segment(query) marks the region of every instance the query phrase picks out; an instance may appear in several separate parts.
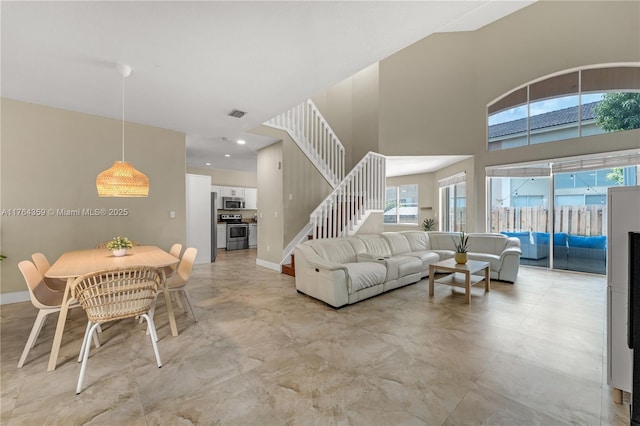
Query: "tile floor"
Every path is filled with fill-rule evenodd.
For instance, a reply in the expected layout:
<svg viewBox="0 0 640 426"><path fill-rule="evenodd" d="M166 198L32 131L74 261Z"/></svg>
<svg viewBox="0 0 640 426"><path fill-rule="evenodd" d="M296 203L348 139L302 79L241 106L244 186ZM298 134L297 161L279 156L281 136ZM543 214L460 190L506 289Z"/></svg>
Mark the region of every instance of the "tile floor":
<svg viewBox="0 0 640 426"><path fill-rule="evenodd" d="M45 372L56 320L50 318L22 370L15 367L36 313L30 302L1 307L1 425L190 425L566 425L628 425L629 394L622 405L614 405L606 380L605 315L605 279L601 276L559 273L522 267L516 285L494 282L490 293L485 294L482 286L473 287L471 305L465 305L461 290L437 284L434 298L429 298L427 280L336 310L296 292L293 278L255 265L256 250L220 252L217 263L195 266L190 286L198 317L197 324L186 313L178 312L179 337L171 337L162 300L159 304L156 319L163 367L158 370L144 327L130 319L104 328L101 349L91 351L83 393L74 395L80 365L75 362L86 321L82 310L71 311L56 371Z"/></svg>

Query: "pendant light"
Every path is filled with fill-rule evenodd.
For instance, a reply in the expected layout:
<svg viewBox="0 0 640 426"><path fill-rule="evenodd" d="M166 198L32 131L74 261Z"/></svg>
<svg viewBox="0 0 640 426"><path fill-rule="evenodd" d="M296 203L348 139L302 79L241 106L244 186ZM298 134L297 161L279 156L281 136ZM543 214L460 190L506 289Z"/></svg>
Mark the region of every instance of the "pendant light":
<svg viewBox="0 0 640 426"><path fill-rule="evenodd" d="M122 161L115 161L112 167L100 173L96 179L96 185L99 197L147 197L149 190L149 181L146 175L135 169L130 163L125 161L124 156L124 149L125 145L124 138L124 79L131 74L131 67L124 64L118 64L117 68L123 78L122 87Z"/></svg>

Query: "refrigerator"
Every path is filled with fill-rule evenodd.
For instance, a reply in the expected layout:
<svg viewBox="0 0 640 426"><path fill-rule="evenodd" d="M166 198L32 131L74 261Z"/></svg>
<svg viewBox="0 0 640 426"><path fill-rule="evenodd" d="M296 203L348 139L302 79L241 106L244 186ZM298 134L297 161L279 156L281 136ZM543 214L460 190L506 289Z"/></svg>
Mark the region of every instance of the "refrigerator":
<svg viewBox="0 0 640 426"><path fill-rule="evenodd" d="M215 192L211 192L211 262L215 262L217 255L217 228L218 210L217 212L219 201L218 194Z"/></svg>
<svg viewBox="0 0 640 426"><path fill-rule="evenodd" d="M630 262L629 253L629 232L640 231L640 186L608 187L607 198L607 314L607 382L613 389L614 402L622 403L622 391L632 393L632 381L633 351L629 346L629 309L630 305L629 292L631 286L629 268L635 262ZM640 387L635 387L638 394Z"/></svg>

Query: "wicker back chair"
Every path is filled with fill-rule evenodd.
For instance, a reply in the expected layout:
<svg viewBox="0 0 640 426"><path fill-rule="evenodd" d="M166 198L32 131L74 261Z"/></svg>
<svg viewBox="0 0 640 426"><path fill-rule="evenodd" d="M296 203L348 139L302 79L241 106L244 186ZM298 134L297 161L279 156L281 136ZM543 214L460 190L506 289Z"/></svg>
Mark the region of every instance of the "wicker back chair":
<svg viewBox="0 0 640 426"><path fill-rule="evenodd" d="M76 393L80 393L85 372L91 343L91 338L97 327L103 323L132 317L141 316L147 321L153 347L158 367L162 366L156 342L157 336L153 320L148 314L149 310L164 279L164 274L160 269L142 266L113 269L94 272L81 276L74 281L72 288L72 295L86 312L88 319L87 327L80 354L82 364L77 386Z"/></svg>

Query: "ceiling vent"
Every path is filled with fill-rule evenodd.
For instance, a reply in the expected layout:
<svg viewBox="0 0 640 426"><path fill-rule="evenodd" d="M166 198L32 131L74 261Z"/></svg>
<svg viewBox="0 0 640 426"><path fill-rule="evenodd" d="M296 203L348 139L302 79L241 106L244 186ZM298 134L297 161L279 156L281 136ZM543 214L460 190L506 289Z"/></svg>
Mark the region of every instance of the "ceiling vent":
<svg viewBox="0 0 640 426"><path fill-rule="evenodd" d="M228 115L232 117L239 118L243 117L246 113L246 112L240 110L234 109L228 114Z"/></svg>

